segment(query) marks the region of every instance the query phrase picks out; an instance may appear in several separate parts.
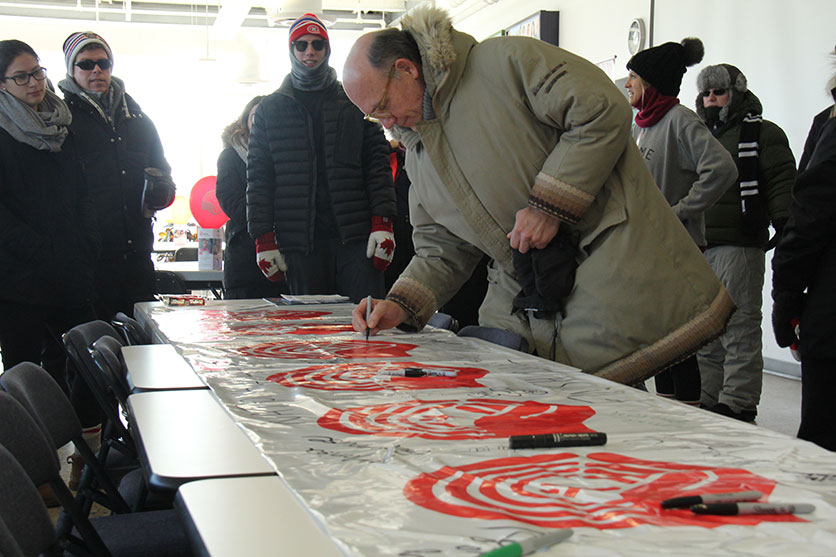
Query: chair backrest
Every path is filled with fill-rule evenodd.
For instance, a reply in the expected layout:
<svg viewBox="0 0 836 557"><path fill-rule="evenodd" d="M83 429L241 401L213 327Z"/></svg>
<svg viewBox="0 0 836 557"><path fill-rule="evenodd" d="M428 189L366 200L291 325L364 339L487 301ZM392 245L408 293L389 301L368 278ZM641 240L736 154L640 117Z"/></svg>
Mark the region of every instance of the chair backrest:
<svg viewBox="0 0 836 557"><path fill-rule="evenodd" d="M82 435L82 426L72 406L61 388L43 368L31 362L22 362L5 371L0 377L0 385L19 402L22 404L52 442L52 446L57 449Z"/></svg>
<svg viewBox="0 0 836 557"><path fill-rule="evenodd" d="M57 453L41 429L21 404L11 395L4 391L0 391L0 443L11 453L24 469L34 485L39 486L56 478L59 474L60 466Z"/></svg>
<svg viewBox="0 0 836 557"><path fill-rule="evenodd" d="M117 398L122 405L126 405L130 390L126 375L125 365L121 355L122 344L117 340L108 336L104 336L93 342L89 349L91 357L102 374L104 379L108 384L110 390Z"/></svg>
<svg viewBox="0 0 836 557"><path fill-rule="evenodd" d="M438 328L449 330L455 333L458 331L459 327L458 321L451 315L437 311L428 321L428 325Z"/></svg>
<svg viewBox="0 0 836 557"><path fill-rule="evenodd" d="M461 337L474 337L516 350L524 352L528 352L528 342L519 334L499 328L470 325L464 327L456 334Z"/></svg>
<svg viewBox="0 0 836 557"><path fill-rule="evenodd" d="M82 510L75 502L73 496L60 474L60 466L57 453L39 427L23 406L8 393L0 390L0 445L4 446L25 471L34 486L39 486L48 483L75 527L81 532L83 540L76 542L88 546L94 554L109 555L109 552Z"/></svg>
<svg viewBox="0 0 836 557"><path fill-rule="evenodd" d="M160 294L188 294L189 292L182 278L172 271L160 270L155 270L155 293Z"/></svg>
<svg viewBox="0 0 836 557"><path fill-rule="evenodd" d="M150 344L151 340L147 334L143 329L139 322L122 312L117 312L111 323L122 334L125 345L135 345Z"/></svg>
<svg viewBox="0 0 836 557"><path fill-rule="evenodd" d="M2 511L0 511L0 555L11 557L24 557L24 556L13 535L2 519ZM0 479L0 489L3 489L4 485Z"/></svg>
<svg viewBox="0 0 836 557"><path fill-rule="evenodd" d="M121 423L115 398L116 394L111 392L110 381L102 373L92 358L89 349L93 342L105 336L109 336L119 341L119 333L109 324L104 321L98 320L78 325L72 328L64 334L63 339L69 355L79 372L87 383L108 420L118 429Z"/></svg>
<svg viewBox="0 0 836 557"><path fill-rule="evenodd" d="M11 557L37 555L59 555L58 541L49 514L36 488L24 469L8 449L0 444L0 555Z"/></svg>
<svg viewBox="0 0 836 557"><path fill-rule="evenodd" d="M174 261L198 261L198 249L195 247L181 247L176 250L174 254Z"/></svg>

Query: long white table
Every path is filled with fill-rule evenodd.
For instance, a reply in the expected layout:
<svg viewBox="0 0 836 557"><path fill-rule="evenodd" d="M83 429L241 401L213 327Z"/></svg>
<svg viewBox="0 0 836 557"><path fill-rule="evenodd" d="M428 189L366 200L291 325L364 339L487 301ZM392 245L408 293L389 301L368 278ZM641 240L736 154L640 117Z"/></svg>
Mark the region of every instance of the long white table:
<svg viewBox="0 0 836 557"><path fill-rule="evenodd" d="M261 300L212 302L202 307L170 308L157 303L138 304L137 316L161 340L173 344L217 397L234 423L243 428L309 514L347 555L475 555L555 528L572 527L574 535L548 553L556 555L645 555L650 552L683 555L836 555L836 457L815 445L657 397L581 373L566 366L437 330L415 334L389 330L367 342L350 328L350 305L311 307L279 307ZM660 508L660 502L675 495L760 490L767 502L814 503L816 511L808 515L713 516ZM508 435L600 430L609 436L606 446L509 450ZM403 377L392 375L408 368L452 372L456 377Z"/></svg>
<svg viewBox="0 0 836 557"><path fill-rule="evenodd" d="M175 504L189 529L194 532L200 554L222 557L281 555L326 557L342 555L342 551L324 531L320 523L306 511L304 504L293 494L280 477L272 476L242 477L200 480L184 484L179 488Z"/></svg>
<svg viewBox="0 0 836 557"><path fill-rule="evenodd" d="M198 479L275 474L275 469L263 457L244 432L232 420L208 389L160 391L133 394L128 397L128 409L142 464L151 487L163 490L174 490L184 483Z"/></svg>
<svg viewBox="0 0 836 557"><path fill-rule="evenodd" d="M148 391L191 389L207 389L206 385L183 358L177 353L175 348L169 344L151 344L145 345L124 346L121 350L126 366L128 383L133 393Z"/></svg>

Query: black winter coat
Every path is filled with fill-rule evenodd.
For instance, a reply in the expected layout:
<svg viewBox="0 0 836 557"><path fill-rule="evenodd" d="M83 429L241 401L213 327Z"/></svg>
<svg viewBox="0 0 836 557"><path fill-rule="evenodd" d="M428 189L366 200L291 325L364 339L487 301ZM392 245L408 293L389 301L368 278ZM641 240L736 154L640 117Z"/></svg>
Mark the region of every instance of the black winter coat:
<svg viewBox="0 0 836 557"><path fill-rule="evenodd" d="M363 115L349 100L340 84L336 83L323 104L324 153L316 153L311 117L305 107L295 99L289 75L279 89L261 102L256 112L249 141L247 205L248 231L253 238L275 230L280 250L310 253L313 245L316 199L317 157L323 155L331 202L342 244L369 238L372 215L393 218L396 213L395 195L388 156L389 146L379 125L364 120Z"/></svg>
<svg viewBox="0 0 836 557"><path fill-rule="evenodd" d="M836 277L836 118L831 118L822 125L818 141L805 171L799 173L794 187L789 219L773 260L773 292L807 292L801 319L799 345L802 359L806 356L831 358L836 357Z"/></svg>
<svg viewBox="0 0 836 557"><path fill-rule="evenodd" d="M247 232L246 205L246 195L247 181L246 164L231 146L223 150L218 158L216 195L221 208L229 218L225 228L224 273L224 287L228 289L244 287L250 285L261 285L266 287L276 284L270 282L259 269L256 262L256 254L254 241Z"/></svg>
<svg viewBox="0 0 836 557"><path fill-rule="evenodd" d="M91 303L93 291L93 265L100 245L92 203L83 181L82 170L78 162L72 132L65 140L59 153L39 150L16 140L4 130L0 129L0 299L17 303L60 308L76 308Z"/></svg>
<svg viewBox="0 0 836 557"><path fill-rule="evenodd" d="M70 128L76 135L79 157L84 167L85 177L94 201L102 240L102 259L110 259L128 252L151 252L154 242L151 219L143 217L141 203L144 181L144 168L155 167L168 172L170 167L165 159L160 139L154 124L141 110L139 106L129 95L125 95L128 113L122 111L118 120L112 123L105 120L96 108L76 94L65 92L65 100L73 114Z"/></svg>

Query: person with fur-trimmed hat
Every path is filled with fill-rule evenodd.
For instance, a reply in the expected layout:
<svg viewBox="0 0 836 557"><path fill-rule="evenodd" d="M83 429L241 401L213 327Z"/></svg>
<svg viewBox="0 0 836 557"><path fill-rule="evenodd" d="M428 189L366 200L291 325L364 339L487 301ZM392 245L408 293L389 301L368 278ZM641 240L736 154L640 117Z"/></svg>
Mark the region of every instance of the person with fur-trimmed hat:
<svg viewBox="0 0 836 557"><path fill-rule="evenodd" d="M448 13L435 7L421 6L402 18L402 29L387 29L360 36L346 60L343 76L347 94L363 112L377 119L407 146L406 168L412 181L409 200L415 255L383 300L373 300L370 319L365 320L366 300L356 306L351 317L355 330L375 333L396 326L421 330L436 310L457 292L486 254L490 257L487 292L479 311L479 324L520 334L537 354L613 381L633 385L691 355L721 332L733 308L729 297L659 191L630 136L631 109L611 80L593 64L560 48L529 37L497 37L480 42L453 27ZM548 252L562 230L568 264L532 269L537 294L561 277L574 281L558 312L515 307L514 302L523 289L513 253Z"/></svg>
<svg viewBox="0 0 836 557"><path fill-rule="evenodd" d="M255 241L257 265L268 279L277 281L286 278L291 294L342 294L355 301L370 295L381 296L384 291L384 270L392 260L394 249L393 220L396 215L395 193L388 157L389 145L379 124L367 120L350 102L329 63L331 48L326 28L314 14L304 14L290 26L288 45L292 69L279 88L260 103L252 123L247 162L247 216L249 233Z"/></svg>
<svg viewBox="0 0 836 557"><path fill-rule="evenodd" d="M701 406L723 415L750 422L755 419L762 388L763 365L762 346L762 296L765 267L765 251L774 246L788 217L795 174L795 161L786 136L779 126L762 118L763 109L759 99L748 87L746 76L735 65L719 64L705 67L697 76L696 112L735 160L739 171L736 187L729 188L716 204L706 211L706 258L734 300L738 309L730 320L725 334L698 353L702 385ZM776 230L774 240L769 240L769 222Z"/></svg>
<svg viewBox="0 0 836 557"><path fill-rule="evenodd" d="M728 190L737 175L737 170L730 155L712 135L697 115L680 104L677 97L686 68L702 60L705 48L698 38L686 38L680 43L670 42L636 53L627 64L628 76L625 86L628 91L630 104L638 110L632 130L633 137L657 185L677 216L701 250L706 247L704 213ZM694 405L700 404L700 375L696 355L683 361L655 378L657 394Z"/></svg>

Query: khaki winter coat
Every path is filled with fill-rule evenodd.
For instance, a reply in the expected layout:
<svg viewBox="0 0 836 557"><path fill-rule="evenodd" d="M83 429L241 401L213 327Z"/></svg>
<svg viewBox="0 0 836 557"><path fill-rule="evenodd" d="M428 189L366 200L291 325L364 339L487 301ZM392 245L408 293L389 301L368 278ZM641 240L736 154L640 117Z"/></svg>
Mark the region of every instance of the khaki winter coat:
<svg viewBox="0 0 836 557"><path fill-rule="evenodd" d="M523 334L541 355L623 383L638 382L691 355L722 332L735 306L651 179L630 135L631 111L621 91L593 64L560 49L526 37L504 37L477 43L471 36L454 30L444 12L431 8L417 10L402 23L419 45L434 116L417 125L417 131L398 128L407 149L407 172L411 179L410 207L416 255L387 296L409 311L409 323L422 328L436 309L457 291L484 252L494 260L488 293L480 312L480 324L510 329ZM529 205L554 215L581 234L575 288L567 301L565 318L545 322L520 312L511 315L511 301L520 288L513 278L512 252L506 236L514 226L516 212Z"/></svg>

